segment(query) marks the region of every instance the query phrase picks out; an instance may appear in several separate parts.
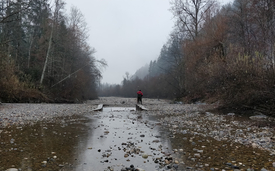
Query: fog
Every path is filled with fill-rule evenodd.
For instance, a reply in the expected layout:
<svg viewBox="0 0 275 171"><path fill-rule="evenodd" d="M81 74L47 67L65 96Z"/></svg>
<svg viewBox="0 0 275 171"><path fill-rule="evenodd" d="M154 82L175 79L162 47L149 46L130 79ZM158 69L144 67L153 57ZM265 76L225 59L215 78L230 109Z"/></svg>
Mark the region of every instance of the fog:
<svg viewBox="0 0 275 171"><path fill-rule="evenodd" d="M103 77L101 83L120 84L127 71L132 75L141 67L158 58L162 46L167 42L169 35L173 29L174 25L173 15L169 10L171 6L169 0L77 0L66 0L67 6L67 12L69 12L71 6L76 6L81 11L85 18L89 29L89 41L90 46L94 47L97 52L93 55L98 59L106 59L108 66L102 71ZM231 0L220 0L221 5L233 1Z"/></svg>

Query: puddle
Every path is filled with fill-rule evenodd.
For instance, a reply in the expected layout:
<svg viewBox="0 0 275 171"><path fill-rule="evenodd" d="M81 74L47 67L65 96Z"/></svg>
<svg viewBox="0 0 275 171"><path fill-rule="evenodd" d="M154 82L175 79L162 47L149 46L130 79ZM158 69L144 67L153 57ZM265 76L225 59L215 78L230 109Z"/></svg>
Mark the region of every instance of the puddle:
<svg viewBox="0 0 275 171"><path fill-rule="evenodd" d="M169 156L172 150L169 138L170 134L159 126L158 122L149 117L145 113L136 111L135 108L109 108L104 108L102 112L98 112L92 115L79 116L75 116L64 118L57 118L55 122L48 123L40 122L35 124L22 127L13 127L1 129L0 136L0 170L6 170L9 168L14 168L31 171L32 170L77 170L81 171L102 170L120 170L125 167L132 165L136 168L141 168L145 170L158 170L167 166L165 162L170 163Z"/></svg>

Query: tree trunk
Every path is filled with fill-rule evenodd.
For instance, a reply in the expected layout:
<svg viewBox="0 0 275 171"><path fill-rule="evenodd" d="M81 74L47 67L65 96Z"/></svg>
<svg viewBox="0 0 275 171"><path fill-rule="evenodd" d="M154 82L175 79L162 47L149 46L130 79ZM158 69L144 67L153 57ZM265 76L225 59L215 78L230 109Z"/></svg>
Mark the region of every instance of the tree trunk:
<svg viewBox="0 0 275 171"><path fill-rule="evenodd" d="M44 78L45 72L47 65L48 60L51 47L52 42L53 30L53 22L52 25L51 33L50 37L49 44L46 57L42 73L40 81L40 85L42 85Z"/></svg>
<svg viewBox="0 0 275 171"><path fill-rule="evenodd" d="M31 36L30 40L30 44L28 54L28 62L27 67L29 70L30 64L31 50L31 49L33 41L33 36Z"/></svg>

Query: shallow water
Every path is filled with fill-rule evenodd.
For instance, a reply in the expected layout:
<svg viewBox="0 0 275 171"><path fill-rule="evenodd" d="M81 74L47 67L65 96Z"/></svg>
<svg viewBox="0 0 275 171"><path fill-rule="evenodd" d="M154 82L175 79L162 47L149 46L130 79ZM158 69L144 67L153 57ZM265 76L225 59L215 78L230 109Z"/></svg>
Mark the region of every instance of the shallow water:
<svg viewBox="0 0 275 171"><path fill-rule="evenodd" d="M78 155L79 160L75 166L75 170L91 170L91 168L95 168L102 170L109 167L118 170L125 166L128 167L132 164L137 168L142 168L146 170L156 170L158 167L151 158L162 157L163 155L161 152L153 149L158 149L161 144L169 149L171 143L165 139L160 138L165 135L159 126L155 126L156 121L148 120L144 118L141 120L142 114L135 112L134 108L104 108L103 110L90 118L94 121L91 126L91 130L88 134L88 138L86 140L86 147L83 149L89 149ZM141 151L139 154L132 152L127 158L125 155L127 150L131 150L132 149L140 149ZM147 159L142 158L142 151L147 154L150 155ZM158 140L162 143L154 143L153 140ZM144 119L148 122L144 122Z"/></svg>
<svg viewBox="0 0 275 171"><path fill-rule="evenodd" d="M151 111L137 111L133 108L106 107L100 112L96 112L83 116L74 116L63 118L56 118L55 121L47 122L40 122L22 127L16 127L16 126L0 129L0 170L6 170L10 168L16 168L23 171L35 171L39 170L46 171L52 170L69 171L95 171L112 170L119 171L124 167L130 167L131 164L136 168L141 168L147 171L162 170L170 170L167 166L173 167L176 160L178 170L185 170L187 167L190 170L232 170L236 169L245 170L249 169L260 170L264 168L268 170L275 170L273 164L275 157L268 152L249 146L242 145L228 141L218 141L206 135L195 133L196 129L186 125L182 127L174 129L172 124L171 126L158 122L165 116L152 115ZM182 124L179 118L174 121L178 125ZM165 161L171 155L173 162ZM196 120L202 121L203 118L196 118ZM182 132L188 129L189 133ZM144 154L148 155L147 159Z"/></svg>
<svg viewBox="0 0 275 171"><path fill-rule="evenodd" d="M129 167L133 164L135 168L142 168L146 170L159 170L160 164L155 163L154 158L163 157L165 151L171 151L171 146L170 141L167 137L168 132L162 129L154 119L149 117L143 112L139 112L132 108L104 108L102 112L98 112L90 115L80 116L76 116L65 118L57 118L55 123L48 123L40 122L35 124L22 127L13 127L2 129L0 135L0 170L5 170L9 168L15 168L23 170L77 170L97 171L109 168L115 170L121 170L122 167ZM143 153L150 156L147 158L142 158Z"/></svg>

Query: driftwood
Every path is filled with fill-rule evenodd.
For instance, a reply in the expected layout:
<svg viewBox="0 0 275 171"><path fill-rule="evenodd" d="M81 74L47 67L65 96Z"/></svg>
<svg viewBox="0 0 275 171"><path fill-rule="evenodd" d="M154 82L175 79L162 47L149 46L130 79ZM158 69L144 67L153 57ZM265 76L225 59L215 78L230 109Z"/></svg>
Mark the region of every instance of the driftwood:
<svg viewBox="0 0 275 171"><path fill-rule="evenodd" d="M99 104L97 108L93 109L93 111L102 111L103 109L104 104Z"/></svg>
<svg viewBox="0 0 275 171"><path fill-rule="evenodd" d="M144 105L136 104L136 110L149 110L143 106Z"/></svg>

